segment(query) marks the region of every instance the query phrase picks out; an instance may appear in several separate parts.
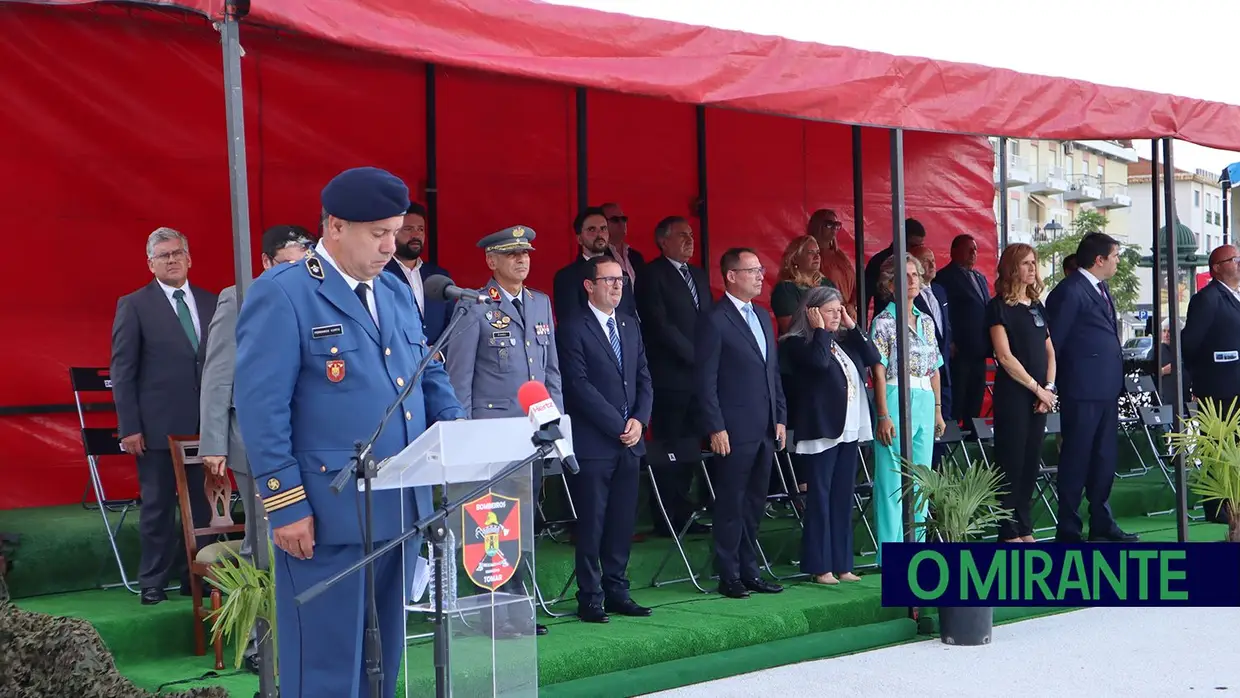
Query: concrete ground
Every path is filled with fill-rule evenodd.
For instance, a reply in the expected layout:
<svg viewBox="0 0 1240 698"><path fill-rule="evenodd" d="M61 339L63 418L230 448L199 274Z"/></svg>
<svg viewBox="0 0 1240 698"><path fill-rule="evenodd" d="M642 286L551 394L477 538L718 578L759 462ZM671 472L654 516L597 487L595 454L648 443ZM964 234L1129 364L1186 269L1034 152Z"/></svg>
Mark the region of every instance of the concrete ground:
<svg viewBox="0 0 1240 698"><path fill-rule="evenodd" d="M990 646L953 648L936 639L842 657L802 663L685 687L650 695L659 698L706 698L813 695L829 695L845 698L913 696L992 697L997 696L1153 696L1164 698L1240 693L1240 608L1094 608L995 627Z"/></svg>

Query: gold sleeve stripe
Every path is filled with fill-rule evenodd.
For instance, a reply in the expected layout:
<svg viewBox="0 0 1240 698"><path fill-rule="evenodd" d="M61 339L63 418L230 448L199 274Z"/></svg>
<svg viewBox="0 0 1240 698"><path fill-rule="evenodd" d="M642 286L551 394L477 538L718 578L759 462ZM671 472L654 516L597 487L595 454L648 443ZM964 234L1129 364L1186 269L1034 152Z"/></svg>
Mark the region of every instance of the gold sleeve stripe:
<svg viewBox="0 0 1240 698"><path fill-rule="evenodd" d="M306 499L306 495L303 487L299 485L291 489L274 496L264 499L263 504L266 511L271 512L290 506Z"/></svg>

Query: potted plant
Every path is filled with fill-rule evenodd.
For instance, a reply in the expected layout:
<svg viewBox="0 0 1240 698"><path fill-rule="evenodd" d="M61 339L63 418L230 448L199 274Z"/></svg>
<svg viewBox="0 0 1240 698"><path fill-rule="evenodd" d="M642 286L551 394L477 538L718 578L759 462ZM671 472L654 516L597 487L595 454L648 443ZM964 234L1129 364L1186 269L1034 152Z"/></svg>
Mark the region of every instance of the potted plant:
<svg viewBox="0 0 1240 698"><path fill-rule="evenodd" d="M1195 416L1185 420L1185 431L1167 434L1173 452L1182 453L1187 464L1194 463L1198 466L1188 472L1189 490L1198 495L1205 501L1219 501L1221 512L1229 512L1229 524L1226 536L1227 542L1240 542L1240 478L1240 443L1237 436L1240 432L1240 411L1234 401L1224 411L1216 401L1205 398L1199 400Z"/></svg>
<svg viewBox="0 0 1240 698"><path fill-rule="evenodd" d="M276 610L274 577L270 570L261 570L250 561L229 550L213 570L214 577L212 584L219 589L223 597L220 608L208 617L212 620L213 640L222 636L227 641L231 641L235 648L235 668L240 668L250 636L261 621L271 635L272 651L276 651ZM272 542L268 540L268 559L273 559Z"/></svg>
<svg viewBox="0 0 1240 698"><path fill-rule="evenodd" d="M914 511L927 508L926 520L917 526L925 531L926 540L940 540L946 543L961 543L978 538L1000 522L1011 518L1010 513L1000 508L999 503L1003 482L1001 474L989 464L978 464L962 467L952 459L944 459L937 469L904 461L903 466L908 477L904 496L909 497ZM993 625L993 607L939 607L940 638L945 644L962 645L989 644Z"/></svg>

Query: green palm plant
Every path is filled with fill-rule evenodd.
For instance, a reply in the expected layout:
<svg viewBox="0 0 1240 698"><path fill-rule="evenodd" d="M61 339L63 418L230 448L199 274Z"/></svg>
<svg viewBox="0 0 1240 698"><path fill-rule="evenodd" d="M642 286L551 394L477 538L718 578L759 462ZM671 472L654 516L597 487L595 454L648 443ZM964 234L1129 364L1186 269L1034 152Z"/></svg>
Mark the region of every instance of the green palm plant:
<svg viewBox="0 0 1240 698"><path fill-rule="evenodd" d="M1001 473L988 464L962 467L952 459L945 459L937 469L903 460L903 469L909 476L905 483L905 497L909 497L914 511L927 508L929 513L925 521L916 525L925 530L927 541L939 538L948 543L967 542L970 538L979 537L1002 521L1011 519L1011 514L999 507L999 497L1003 493Z"/></svg>
<svg viewBox="0 0 1240 698"><path fill-rule="evenodd" d="M240 668L250 635L260 618L266 621L273 652L276 648L276 612L274 575L271 570L261 570L250 561L236 554L230 548L213 570L214 578L213 584L220 590L223 597L222 606L207 617L212 620L213 640L222 637L232 642L235 648L235 668ZM272 544L268 539L268 559L275 559Z"/></svg>
<svg viewBox="0 0 1240 698"><path fill-rule="evenodd" d="M1184 421L1184 431L1169 433L1167 437L1173 451L1184 455L1186 463L1195 462L1198 466L1189 471L1188 478L1189 490L1207 501L1220 501L1221 511L1230 511L1230 521L1226 541L1240 543L1240 478L1240 412L1234 400L1225 411L1215 400L1200 398L1195 416Z"/></svg>

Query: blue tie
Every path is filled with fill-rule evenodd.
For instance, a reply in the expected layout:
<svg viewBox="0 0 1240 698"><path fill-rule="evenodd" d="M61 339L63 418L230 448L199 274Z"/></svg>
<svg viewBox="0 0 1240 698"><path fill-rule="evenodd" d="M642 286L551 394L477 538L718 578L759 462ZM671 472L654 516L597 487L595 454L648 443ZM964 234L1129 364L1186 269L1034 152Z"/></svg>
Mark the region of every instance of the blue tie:
<svg viewBox="0 0 1240 698"><path fill-rule="evenodd" d="M747 322L754 336L764 360L767 358L766 337L758 319L750 303L748 303L743 306Z"/></svg>
<svg viewBox="0 0 1240 698"><path fill-rule="evenodd" d="M611 317L607 321L609 340L619 366L623 369L622 350L616 327L615 318ZM622 408L622 417L627 420L629 415L628 410L627 399Z"/></svg>

